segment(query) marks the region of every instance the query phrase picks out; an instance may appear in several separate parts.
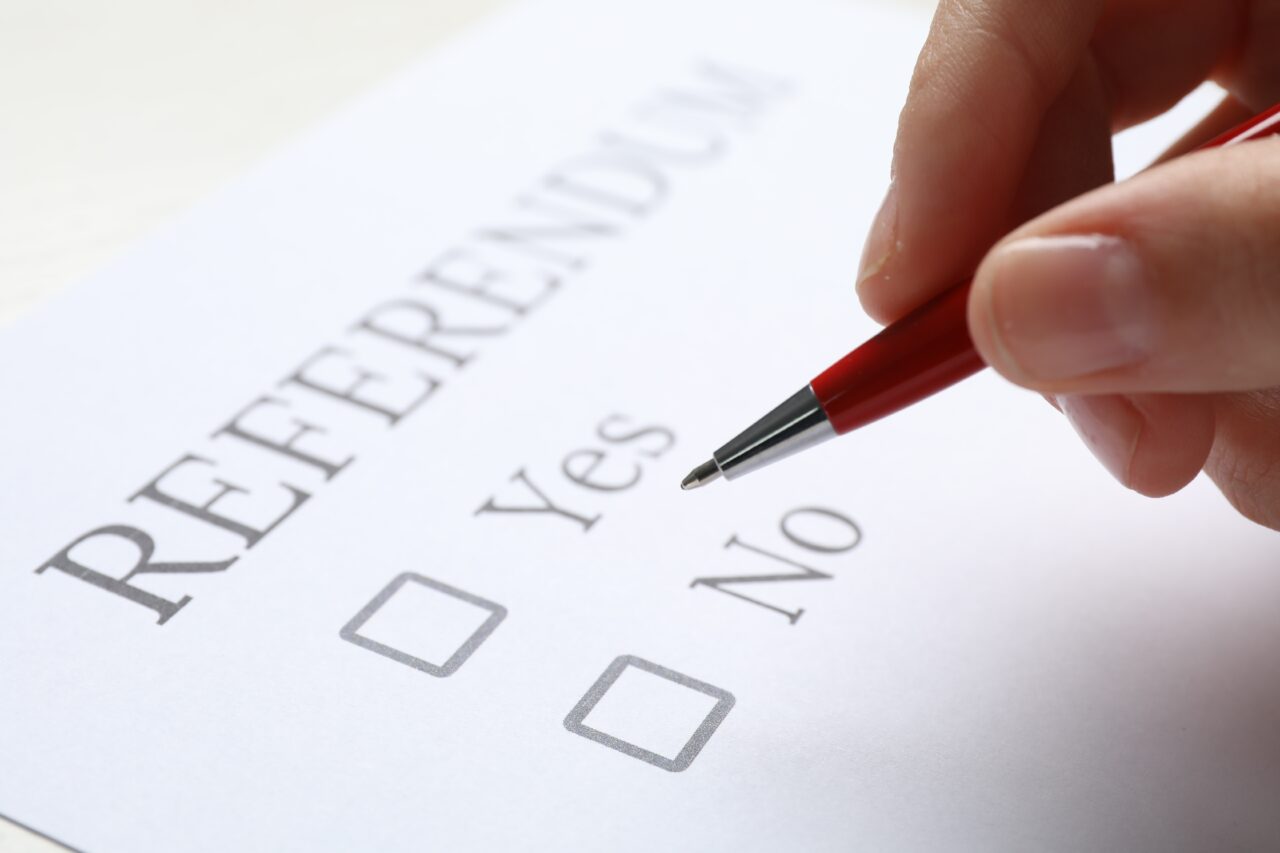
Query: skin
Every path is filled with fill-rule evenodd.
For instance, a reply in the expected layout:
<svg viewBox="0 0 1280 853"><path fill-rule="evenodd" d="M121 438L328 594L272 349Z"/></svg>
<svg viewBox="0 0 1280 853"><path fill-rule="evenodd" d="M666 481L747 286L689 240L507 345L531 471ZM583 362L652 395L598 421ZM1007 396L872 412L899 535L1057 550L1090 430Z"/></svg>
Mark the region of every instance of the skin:
<svg viewBox="0 0 1280 853"><path fill-rule="evenodd" d="M1065 414L1088 447L1124 486L1150 496L1173 494L1204 470L1238 511L1258 523L1280 530L1280 137L1172 159L1280 101L1280 0L941 0L899 121L889 193L866 242L858 282L859 297L871 316L889 322L977 270L969 306L970 329L982 357L1009 380L1042 393ZM1229 93L1223 103L1153 168L1121 184L1113 184L1110 135L1162 113L1206 79L1216 81Z"/></svg>

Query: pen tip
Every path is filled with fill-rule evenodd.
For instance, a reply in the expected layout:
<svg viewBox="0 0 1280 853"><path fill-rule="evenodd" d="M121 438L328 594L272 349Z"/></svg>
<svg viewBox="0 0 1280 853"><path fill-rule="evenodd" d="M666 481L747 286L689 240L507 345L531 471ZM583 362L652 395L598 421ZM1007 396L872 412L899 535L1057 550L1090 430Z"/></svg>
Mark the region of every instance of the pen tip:
<svg viewBox="0 0 1280 853"><path fill-rule="evenodd" d="M721 471L714 458L696 467L682 480L681 485L682 490L689 490L697 488L715 480L721 476Z"/></svg>

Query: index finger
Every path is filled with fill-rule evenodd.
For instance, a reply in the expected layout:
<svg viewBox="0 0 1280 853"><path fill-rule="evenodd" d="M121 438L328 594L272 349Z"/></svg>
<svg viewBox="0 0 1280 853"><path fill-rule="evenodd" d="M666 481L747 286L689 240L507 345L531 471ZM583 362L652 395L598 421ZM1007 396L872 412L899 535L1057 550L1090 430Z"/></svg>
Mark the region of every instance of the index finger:
<svg viewBox="0 0 1280 853"><path fill-rule="evenodd" d="M969 274L987 248L1002 236L1028 160L1032 157L1045 113L1073 79L1103 10L1104 0L942 0L919 60L899 122L890 190L866 247L858 290L865 308L880 320L893 319Z"/></svg>

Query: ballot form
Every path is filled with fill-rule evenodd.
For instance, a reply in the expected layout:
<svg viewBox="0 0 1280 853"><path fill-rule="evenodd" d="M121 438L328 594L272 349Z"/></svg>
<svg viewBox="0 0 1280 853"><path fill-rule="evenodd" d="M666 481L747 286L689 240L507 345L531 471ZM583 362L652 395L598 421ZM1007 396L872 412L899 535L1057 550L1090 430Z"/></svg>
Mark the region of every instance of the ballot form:
<svg viewBox="0 0 1280 853"><path fill-rule="evenodd" d="M1245 850L1280 846L1280 537L1237 516L1207 481L1155 503L1116 486L1044 401L987 373L863 431L737 482L681 493L680 476L735 430L875 330L853 296L858 247L886 186L894 123L928 20L859 1L531 2L517 6L343 112L103 271L0 335L0 814L85 851L480 850Z"/></svg>

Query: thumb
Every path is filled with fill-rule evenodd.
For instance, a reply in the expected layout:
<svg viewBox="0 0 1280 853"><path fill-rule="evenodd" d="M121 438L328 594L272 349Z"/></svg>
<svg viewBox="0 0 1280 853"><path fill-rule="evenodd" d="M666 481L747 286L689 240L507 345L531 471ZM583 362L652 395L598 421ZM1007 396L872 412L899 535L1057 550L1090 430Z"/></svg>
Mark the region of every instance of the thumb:
<svg viewBox="0 0 1280 853"><path fill-rule="evenodd" d="M975 277L967 315L974 342L985 361L1014 382L1051 394L1240 391L1280 385L1280 140L1260 140L1233 147L1194 154L1153 169L1126 182L1101 188L1055 209L1016 230L987 255Z"/></svg>

